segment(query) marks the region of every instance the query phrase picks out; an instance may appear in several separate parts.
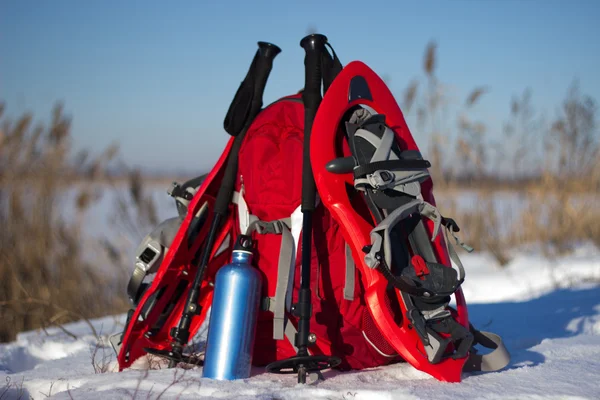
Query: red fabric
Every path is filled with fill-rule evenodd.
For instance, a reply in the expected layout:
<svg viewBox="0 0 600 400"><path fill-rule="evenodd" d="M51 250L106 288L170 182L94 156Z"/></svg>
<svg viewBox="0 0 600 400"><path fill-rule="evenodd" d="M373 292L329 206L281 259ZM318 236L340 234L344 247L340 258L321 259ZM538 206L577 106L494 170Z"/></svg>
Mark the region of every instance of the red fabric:
<svg viewBox="0 0 600 400"><path fill-rule="evenodd" d="M394 359L380 354L365 339L363 329L369 338L373 338L388 350L391 348L372 324L364 325L366 311L361 281L358 270L354 270L355 298L352 302L343 298L345 279L345 243L338 226L324 206L320 205L313 215L313 239L311 273L312 302L313 310L310 327L317 337L317 345L310 348L315 354L330 354L342 357L342 369L362 369L386 364ZM237 190L244 184L244 197L250 212L266 222L289 217L301 202L304 111L302 102L284 100L271 105L263 110L254 120L240 149L239 158ZM295 351L287 339L273 340L273 312L261 311L259 315L253 358L253 365L263 366L273 361L295 356ZM264 280L263 296L274 297L276 288L279 253L282 236L273 234L253 235L256 243L255 264L262 272ZM301 259L298 255L296 262L293 298L291 302L296 302L300 285ZM296 327L298 319L286 314ZM234 226L238 229L236 214ZM298 245L297 254L301 251Z"/></svg>

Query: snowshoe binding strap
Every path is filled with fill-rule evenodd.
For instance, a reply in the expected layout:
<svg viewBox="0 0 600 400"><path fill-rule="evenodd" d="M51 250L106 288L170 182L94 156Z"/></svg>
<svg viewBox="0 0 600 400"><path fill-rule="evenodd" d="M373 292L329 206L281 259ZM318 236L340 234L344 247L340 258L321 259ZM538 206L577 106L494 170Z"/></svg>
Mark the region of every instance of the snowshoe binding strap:
<svg viewBox="0 0 600 400"><path fill-rule="evenodd" d="M479 354L476 348L471 348L469 357L463 369L466 372L488 372L501 370L509 364L510 360L510 355L499 335L490 332L480 331L476 330L471 324L470 329L474 337L474 345L478 344L493 351L487 354Z"/></svg>

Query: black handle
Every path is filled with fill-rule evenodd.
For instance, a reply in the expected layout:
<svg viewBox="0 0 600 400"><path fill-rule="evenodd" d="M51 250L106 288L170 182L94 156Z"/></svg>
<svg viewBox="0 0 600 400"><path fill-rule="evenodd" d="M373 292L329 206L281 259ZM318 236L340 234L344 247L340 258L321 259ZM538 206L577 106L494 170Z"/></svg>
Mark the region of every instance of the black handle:
<svg viewBox="0 0 600 400"><path fill-rule="evenodd" d="M282 51L277 45L267 42L261 41L257 42L257 43L259 47L259 52L261 53L261 57L265 58L266 59L270 59L272 64L273 59Z"/></svg>
<svg viewBox="0 0 600 400"><path fill-rule="evenodd" d="M252 110L258 95L262 107L262 94L261 87L264 91L264 85L271 69L274 58L281 52L280 48L273 44L262 41L258 43L258 48L247 73L244 79L241 83L227 112L224 122L224 130L234 137L241 133L248 120L252 119Z"/></svg>
<svg viewBox="0 0 600 400"><path fill-rule="evenodd" d="M263 103L263 96L266 83L272 69L274 59L282 50L277 46L271 43L259 41L258 43L257 58L254 92L250 110L250 120L246 121L245 128L249 126L256 115L261 110Z"/></svg>
<svg viewBox="0 0 600 400"><path fill-rule="evenodd" d="M234 188L238 166L238 156L243 140L248 129L256 116L261 110L263 103L263 95L267 80L272 68L274 58L282 51L279 47L273 44L265 42L258 42L259 47L253 60L247 76L236 94L225 121L226 126L228 120L233 121L239 119L232 116L235 112L231 110L236 105L238 110L245 109L244 113L244 121L241 130L235 135L235 139L231 149L222 184L217 196L215 204L215 213L225 216L227 214L229 205ZM241 102L244 98L247 104L244 106Z"/></svg>
<svg viewBox="0 0 600 400"><path fill-rule="evenodd" d="M322 98L321 93L322 74L321 63L321 57L325 49L325 45L327 42L327 36L320 34L313 34L303 38L299 44L305 49L305 86L302 96L305 108L304 145L303 153L302 198L301 211L314 211L314 206L316 189L313 176L310 160L310 139L314 119Z"/></svg>

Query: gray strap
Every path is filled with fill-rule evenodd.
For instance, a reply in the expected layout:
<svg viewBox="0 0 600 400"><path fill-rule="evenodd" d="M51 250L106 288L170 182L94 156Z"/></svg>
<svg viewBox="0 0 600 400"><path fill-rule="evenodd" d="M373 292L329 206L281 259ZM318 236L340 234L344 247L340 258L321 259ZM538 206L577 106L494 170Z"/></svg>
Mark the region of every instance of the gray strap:
<svg viewBox="0 0 600 400"><path fill-rule="evenodd" d="M416 197L420 192L420 183L430 176L426 168L422 170L379 170L367 175L363 178L356 178L354 181L355 188L359 190L366 190L365 186L369 186L376 190L392 189ZM389 127L385 126L385 130L381 138L374 133L366 129L357 129L353 136L360 137L367 141L376 149L370 160L371 163L380 161L391 160L397 160L398 156L392 150L395 138L395 134Z"/></svg>
<svg viewBox="0 0 600 400"><path fill-rule="evenodd" d="M473 251L473 248L462 243L454 233L450 229L446 227L445 232L445 236L449 254L450 258L454 262L458 269L458 280L463 282L465 275L465 270L463 265L454 247L450 241L448 237L448 230L455 240L457 244L464 248L469 253Z"/></svg>
<svg viewBox="0 0 600 400"><path fill-rule="evenodd" d="M282 237L278 265L278 273L275 296L271 302L274 306L274 320L273 325L274 329L273 334L274 339L278 340L282 340L284 337L285 299L289 281L293 254L294 239L291 233L287 228L282 231Z"/></svg>
<svg viewBox="0 0 600 400"><path fill-rule="evenodd" d="M476 342L487 348L491 348L495 349L491 353L483 355L475 353L472 349L470 355L465 364L463 370L467 372L482 371L484 372L497 371L507 366L510 361L510 356L502 340L499 335L490 332L480 331L473 331Z"/></svg>
<svg viewBox="0 0 600 400"><path fill-rule="evenodd" d="M354 124L360 125L361 124L370 118L372 115L367 109L363 108L359 108L355 111L354 111L349 120L349 123Z"/></svg>
<svg viewBox="0 0 600 400"><path fill-rule="evenodd" d="M297 353L298 349L295 345L295 336L297 333L297 331L293 324L288 320L287 320L285 324L285 335L288 340ZM307 349L308 354L311 355L314 353L309 349Z"/></svg>
<svg viewBox="0 0 600 400"><path fill-rule="evenodd" d="M394 190L416 196L420 191L420 183L430 176L427 170L419 171L399 170L395 171L381 169L383 170L377 170L372 173L368 174L363 178L355 178L354 183L355 188L359 190L366 190L366 185L376 190L394 189ZM414 192L418 189L417 193Z"/></svg>
<svg viewBox="0 0 600 400"><path fill-rule="evenodd" d="M294 239L290 231L291 219L287 218L285 219L267 222L258 220L254 220L248 228L246 234L250 233L254 230L261 234L282 234L279 256L275 297L269 299L269 311L274 312L273 329L273 338L277 340L284 340L285 314L285 301L292 264L294 252Z"/></svg>
<svg viewBox="0 0 600 400"><path fill-rule="evenodd" d="M470 253L474 251L474 248L468 245L461 241L460 240L456 234L452 230L447 227L447 229L455 240L456 244L463 248L466 251Z"/></svg>
<svg viewBox="0 0 600 400"><path fill-rule="evenodd" d="M382 143L385 137L385 132L382 138L381 138L374 133L366 129L359 128L355 131L354 136L359 137L365 140L371 144L376 150L369 162L381 161L388 159L391 148L393 141L393 136L388 136L388 139L386 143Z"/></svg>
<svg viewBox="0 0 600 400"><path fill-rule="evenodd" d="M434 224L431 241L434 241L438 234L442 222L442 218L441 214L438 209L434 206L427 202L423 202L423 203L420 207L420 213L424 216L431 220Z"/></svg>
<svg viewBox="0 0 600 400"><path fill-rule="evenodd" d="M145 237L136 250L135 268L127 287L127 292L129 297L132 302L136 303L143 292L143 281L146 275L157 272L162 262L162 259L171 245L181 225L181 217L173 217L162 222L149 234ZM206 202L199 210L193 220L192 224L200 220L203 212L207 210ZM149 249L150 253L146 253Z"/></svg>
<svg viewBox="0 0 600 400"><path fill-rule="evenodd" d="M348 243L345 243L345 257L346 263L345 275L344 298L346 300L353 301L355 297L354 298L355 278L355 264L353 258L351 249Z"/></svg>
<svg viewBox="0 0 600 400"><path fill-rule="evenodd" d="M388 266L392 264L392 260L391 243L389 233L392 229L399 221L404 219L414 212L418 211L423 201L419 199L415 199L410 202L397 208L376 226L370 233L372 245L370 252L365 255L365 263L371 268L376 268L379 264L376 254L380 252L382 244L384 248L383 250L385 261Z"/></svg>
<svg viewBox="0 0 600 400"><path fill-rule="evenodd" d="M434 222L434 227L432 237L432 241L436 238L441 224L442 218L438 209L429 203L417 198L397 208L376 226L370 233L372 244L371 250L365 257L366 264L371 268L375 268L379 265L376 255L380 250L383 244L385 261L388 266L392 265L392 260L391 243L389 233L398 222L406 218L413 213L417 212Z"/></svg>
<svg viewBox="0 0 600 400"><path fill-rule="evenodd" d="M140 298L140 297L143 292L143 281L146 275L146 269L141 265L136 265L136 266L128 283L127 288L127 292L131 303L136 305Z"/></svg>
<svg viewBox="0 0 600 400"><path fill-rule="evenodd" d="M395 136L392 130L386 127L384 133L378 146L376 146L376 150L372 157L370 161L372 162L381 161L389 159L397 159L397 155L391 154L391 149L394 142ZM365 130L361 129L358 131L361 132ZM361 136L359 132L356 136Z"/></svg>
<svg viewBox="0 0 600 400"><path fill-rule="evenodd" d="M288 340L297 353L298 349L295 345L295 336L297 332L296 328L294 327L292 323L288 320L285 325L285 335Z"/></svg>

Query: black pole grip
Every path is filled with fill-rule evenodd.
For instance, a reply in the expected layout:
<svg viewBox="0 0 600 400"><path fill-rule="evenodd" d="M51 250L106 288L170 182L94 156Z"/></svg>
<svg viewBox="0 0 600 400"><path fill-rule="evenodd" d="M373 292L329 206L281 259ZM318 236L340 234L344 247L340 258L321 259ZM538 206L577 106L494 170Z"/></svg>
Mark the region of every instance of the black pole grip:
<svg viewBox="0 0 600 400"><path fill-rule="evenodd" d="M310 139L314 119L322 98L321 93L322 72L321 67L321 58L327 42L327 36L320 34L312 34L303 38L299 44L305 49L305 87L302 95L305 108L304 142L303 157L302 184L302 199L301 208L302 212L314 210L316 189L310 161Z"/></svg>
<svg viewBox="0 0 600 400"><path fill-rule="evenodd" d="M244 124L240 133L235 138L228 160L221 187L218 192L215 204L215 213L225 216L227 214L230 201L233 193L238 167L238 155L246 133L256 116L261 110L263 103L263 95L268 77L272 69L274 58L282 51L279 47L273 44L265 42L258 42L259 49L258 49L247 76L244 82L248 81L250 75L252 83L247 83L248 87L252 87L249 110L245 118Z"/></svg>
<svg viewBox="0 0 600 400"><path fill-rule="evenodd" d="M225 117L223 126L226 132L235 137L241 133L249 118L251 120L252 103L255 97L255 93L260 87L258 76L264 74L262 61L266 61L272 65L272 61L282 50L277 46L267 42L258 42L259 49L256 52L248 71L244 79L241 83L234 97Z"/></svg>

